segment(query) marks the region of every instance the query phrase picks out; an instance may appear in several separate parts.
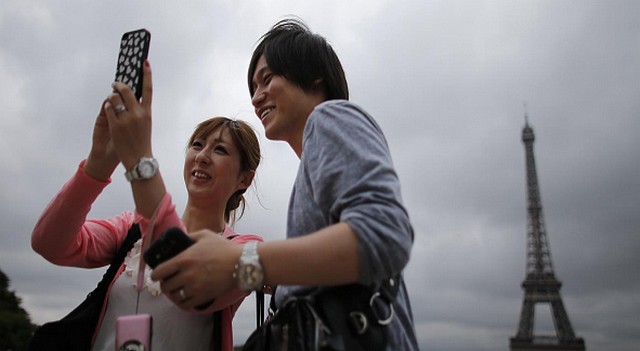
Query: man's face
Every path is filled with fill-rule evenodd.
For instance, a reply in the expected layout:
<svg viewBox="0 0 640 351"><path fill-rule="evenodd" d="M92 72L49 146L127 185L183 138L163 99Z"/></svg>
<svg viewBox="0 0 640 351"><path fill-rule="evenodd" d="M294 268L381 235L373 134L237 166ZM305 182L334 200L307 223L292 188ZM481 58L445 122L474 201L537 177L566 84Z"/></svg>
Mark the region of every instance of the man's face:
<svg viewBox="0 0 640 351"><path fill-rule="evenodd" d="M273 74L263 55L258 61L252 79L254 90L252 101L257 116L261 121L265 129L265 135L272 140L287 141L295 150L298 143L301 147L303 129L308 117L315 107L324 100L323 94L315 92L305 92L301 87L282 76Z"/></svg>

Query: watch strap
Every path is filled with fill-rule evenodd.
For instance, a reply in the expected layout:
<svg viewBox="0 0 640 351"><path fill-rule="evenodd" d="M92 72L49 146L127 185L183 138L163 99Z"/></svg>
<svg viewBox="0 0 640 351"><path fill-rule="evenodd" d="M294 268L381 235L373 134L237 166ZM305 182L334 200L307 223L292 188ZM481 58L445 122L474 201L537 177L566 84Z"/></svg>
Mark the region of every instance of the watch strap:
<svg viewBox="0 0 640 351"><path fill-rule="evenodd" d="M137 168L137 164L136 164L131 171L129 171L125 172L125 176L126 180L130 182L136 180L140 179L140 176Z"/></svg>
<svg viewBox="0 0 640 351"><path fill-rule="evenodd" d="M258 241L248 241L248 242L244 244L242 253L241 258L241 260L252 259L250 258L258 259L258 254L257 249Z"/></svg>
<svg viewBox="0 0 640 351"><path fill-rule="evenodd" d="M137 164L129 171L125 171L125 177L129 182L139 180L144 180L152 178L157 173L159 166L158 162L155 158L151 157L141 157ZM148 176L142 175L139 169L142 164L150 164L152 168L152 173Z"/></svg>
<svg viewBox="0 0 640 351"><path fill-rule="evenodd" d="M263 286L264 272L259 259L259 255L257 249L258 241L250 241L245 243L238 263L235 268L234 277L237 281L239 287L246 292L258 290L261 290Z"/></svg>

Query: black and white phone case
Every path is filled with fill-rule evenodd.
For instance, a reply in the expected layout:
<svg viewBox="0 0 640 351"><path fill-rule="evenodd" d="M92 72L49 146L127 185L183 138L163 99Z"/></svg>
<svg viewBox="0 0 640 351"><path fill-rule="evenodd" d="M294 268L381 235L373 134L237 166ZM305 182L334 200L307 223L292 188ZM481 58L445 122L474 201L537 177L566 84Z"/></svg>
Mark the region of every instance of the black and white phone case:
<svg viewBox="0 0 640 351"><path fill-rule="evenodd" d="M121 41L116 74L115 81L121 82L128 85L133 91L138 101L141 97L142 89L143 73L142 66L147 58L149 48L151 33L145 29L131 31L123 34Z"/></svg>

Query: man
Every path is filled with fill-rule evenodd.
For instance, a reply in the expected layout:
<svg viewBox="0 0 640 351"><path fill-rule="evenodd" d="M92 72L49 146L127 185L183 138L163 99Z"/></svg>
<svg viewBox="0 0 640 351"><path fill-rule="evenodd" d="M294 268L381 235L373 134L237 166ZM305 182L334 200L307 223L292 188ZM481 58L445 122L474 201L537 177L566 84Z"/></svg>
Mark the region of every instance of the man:
<svg viewBox="0 0 640 351"><path fill-rule="evenodd" d="M310 296L320 291L335 291L338 303L345 311L346 320L352 305L375 303L374 318L353 317L354 329L376 325L374 340L384 340L384 350L418 350L409 298L401 272L408 262L413 241L413 230L402 202L399 182L384 135L375 121L360 107L348 101L348 87L340 61L332 48L322 36L312 33L302 21L288 19L279 22L262 37L252 56L248 74L248 84L256 114L263 124L267 138L287 142L301 160L290 200L287 227L287 239L235 247L203 232L194 233L192 237L199 242L174 260L156 269L154 278L162 280L189 264L186 257L196 261L201 253L200 264L194 264L193 276L172 277L162 282L162 287L166 294L182 286L187 279L198 279L206 288L193 293L189 304L173 301L185 308L210 300L234 285L249 291L261 289L263 285L276 286L275 301L280 310L302 296ZM371 295L380 286L391 293L382 307L377 306L380 301ZM333 334L348 335L350 331L334 327ZM359 293L363 290L370 292L364 296Z"/></svg>

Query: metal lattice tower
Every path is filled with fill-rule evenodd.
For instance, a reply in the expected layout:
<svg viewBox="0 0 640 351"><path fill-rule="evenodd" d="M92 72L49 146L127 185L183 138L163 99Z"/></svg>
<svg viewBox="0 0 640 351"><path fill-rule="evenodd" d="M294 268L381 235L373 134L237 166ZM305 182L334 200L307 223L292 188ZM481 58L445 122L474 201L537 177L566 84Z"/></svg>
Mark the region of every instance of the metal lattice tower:
<svg viewBox="0 0 640 351"><path fill-rule="evenodd" d="M556 279L553 268L543 217L541 200L533 150L534 134L533 130L528 124L528 119L525 113L525 126L522 132L522 139L525 146L526 161L528 218L527 227L526 277L522 284L524 296L517 333L515 337L510 338L510 350L514 351L555 350L585 350L584 339L576 337L560 295L561 282ZM549 304L556 332L556 336L534 336L535 304Z"/></svg>

